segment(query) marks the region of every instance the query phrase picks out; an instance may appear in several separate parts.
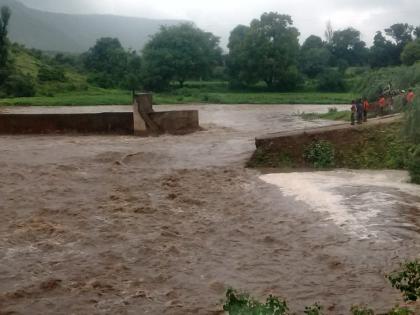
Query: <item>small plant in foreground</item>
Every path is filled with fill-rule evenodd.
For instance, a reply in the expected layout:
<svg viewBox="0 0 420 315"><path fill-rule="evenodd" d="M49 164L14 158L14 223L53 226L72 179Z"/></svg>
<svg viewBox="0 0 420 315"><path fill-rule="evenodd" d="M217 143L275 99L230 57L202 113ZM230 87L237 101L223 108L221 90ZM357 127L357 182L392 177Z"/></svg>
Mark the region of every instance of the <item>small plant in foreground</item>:
<svg viewBox="0 0 420 315"><path fill-rule="evenodd" d="M305 309L304 314L309 315L323 315L322 310L322 306L317 303L316 302L313 306L307 307Z"/></svg>
<svg viewBox="0 0 420 315"><path fill-rule="evenodd" d="M399 290L403 293L403 296L406 301L417 301L420 297L420 261L416 260L415 261L406 263L402 266L401 270L392 273L387 276L393 287Z"/></svg>
<svg viewBox="0 0 420 315"><path fill-rule="evenodd" d="M314 167L319 168L326 168L334 166L335 152L333 145L329 141L321 140L319 141L315 141L309 145L305 148L303 156L306 162L311 163Z"/></svg>
<svg viewBox="0 0 420 315"><path fill-rule="evenodd" d="M414 312L409 309L405 307L400 308L402 307L396 306L398 307L396 307L390 311L388 315L414 315Z"/></svg>
<svg viewBox="0 0 420 315"><path fill-rule="evenodd" d="M351 309L351 311L352 315L374 315L374 311L373 310L363 306L353 306Z"/></svg>
<svg viewBox="0 0 420 315"><path fill-rule="evenodd" d="M230 315L287 315L289 310L287 305L285 301L278 298L270 295L267 299L265 304L258 301L254 299L248 295L243 293L239 293L233 289L229 289L226 294L227 299L223 309L225 311Z"/></svg>

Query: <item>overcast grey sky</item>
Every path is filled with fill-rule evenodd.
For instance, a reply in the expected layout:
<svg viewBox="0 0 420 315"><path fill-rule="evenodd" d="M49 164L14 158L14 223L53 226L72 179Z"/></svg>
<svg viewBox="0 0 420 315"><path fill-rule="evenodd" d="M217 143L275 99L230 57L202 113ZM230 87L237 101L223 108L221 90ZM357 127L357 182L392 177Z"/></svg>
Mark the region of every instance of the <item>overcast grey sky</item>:
<svg viewBox="0 0 420 315"><path fill-rule="evenodd" d="M210 31L222 38L222 43L226 44L230 32L237 24L248 24L253 18L258 17L265 11L274 11L291 15L297 28L301 33L301 41L312 34L323 36L326 23L330 19L335 30L351 26L361 30L363 39L370 45L375 32L398 22L405 22L416 25L420 25L420 0L204 0L103 0L19 0L29 6L50 11L70 13L93 13L122 15L155 18L191 20L204 30Z"/></svg>

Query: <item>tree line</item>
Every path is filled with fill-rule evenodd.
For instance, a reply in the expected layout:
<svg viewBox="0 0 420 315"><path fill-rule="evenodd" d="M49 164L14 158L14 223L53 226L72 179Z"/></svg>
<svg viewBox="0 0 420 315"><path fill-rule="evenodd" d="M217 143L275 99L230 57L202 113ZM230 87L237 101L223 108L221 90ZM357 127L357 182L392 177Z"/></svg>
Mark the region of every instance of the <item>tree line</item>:
<svg viewBox="0 0 420 315"><path fill-rule="evenodd" d="M69 65L87 73L89 82L104 88L145 89L157 91L168 89L176 81L181 88L187 80L206 80L213 79L228 80L232 88L250 88L263 82L267 89L277 91L290 91L296 89L308 80L317 80L319 90L332 91L344 90L343 73L348 67L368 66L372 68L395 66L403 64L410 65L420 60L420 28L404 23L395 24L384 30L376 33L372 47L368 48L359 31L351 27L335 31L329 22L323 38L311 34L300 46L299 39L300 33L294 25L291 16L271 12L262 14L260 18L252 20L249 25L239 25L231 31L228 46L229 51L226 55L220 47L220 39L211 33L202 30L191 23L184 23L174 26L162 26L159 32L152 36L141 52L124 49L118 38L101 38L85 53L76 57L58 53L53 59L56 64ZM7 29L11 11L3 7L0 22L0 86L5 84L5 78L11 73L2 69L9 69ZM58 71L44 71L44 79L62 77Z"/></svg>

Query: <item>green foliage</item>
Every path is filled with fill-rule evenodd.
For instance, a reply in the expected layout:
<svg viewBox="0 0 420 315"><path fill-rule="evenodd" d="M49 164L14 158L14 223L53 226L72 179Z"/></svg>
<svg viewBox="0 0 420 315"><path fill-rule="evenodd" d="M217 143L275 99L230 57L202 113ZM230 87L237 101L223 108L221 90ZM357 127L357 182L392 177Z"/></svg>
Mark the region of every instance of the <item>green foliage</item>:
<svg viewBox="0 0 420 315"><path fill-rule="evenodd" d="M22 74L13 74L8 77L8 79L4 85L4 89L7 95L18 97L30 97L35 95L36 91L35 84L33 80L30 76Z"/></svg>
<svg viewBox="0 0 420 315"><path fill-rule="evenodd" d="M420 184L420 145L414 145L409 149L408 154L408 168L411 178L412 183Z"/></svg>
<svg viewBox="0 0 420 315"><path fill-rule="evenodd" d="M397 65L400 63L399 52L395 44L389 40L384 37L381 31L378 31L375 36L373 45L370 50L369 64L374 68L386 67L392 65Z"/></svg>
<svg viewBox="0 0 420 315"><path fill-rule="evenodd" d="M306 50L301 50L299 61L299 66L302 72L307 75L311 78L315 78L319 74L323 72L328 67L331 57L330 51L326 48L314 48Z"/></svg>
<svg viewBox="0 0 420 315"><path fill-rule="evenodd" d="M351 309L351 311L352 315L374 315L374 311L371 309L364 306L353 306Z"/></svg>
<svg viewBox="0 0 420 315"><path fill-rule="evenodd" d="M305 307L305 309L304 314L309 315L323 315L322 308L322 306L317 303L312 306L308 307Z"/></svg>
<svg viewBox="0 0 420 315"><path fill-rule="evenodd" d="M262 303L254 299L247 294L239 293L233 289L229 289L226 294L226 302L222 309L230 315L287 315L289 310L286 302L276 297L270 295L267 299L266 303ZM313 313L314 315L317 313Z"/></svg>
<svg viewBox="0 0 420 315"><path fill-rule="evenodd" d="M409 66L414 64L415 62L420 61L420 38L415 41L407 44L403 50L401 54L401 60L404 64Z"/></svg>
<svg viewBox="0 0 420 315"><path fill-rule="evenodd" d="M168 89L171 81L178 81L181 87L187 79L193 79L206 78L210 76L214 67L220 64L221 58L221 50L219 46L219 38L208 32L205 32L190 23L184 23L179 25L170 27L162 26L159 32L153 36L143 49L144 71L144 75L145 85L147 89L161 90Z"/></svg>
<svg viewBox="0 0 420 315"><path fill-rule="evenodd" d="M412 104L406 104L407 107L405 115L404 127L405 133L408 139L415 144L420 144L420 97L417 96L414 100Z"/></svg>
<svg viewBox="0 0 420 315"><path fill-rule="evenodd" d="M388 314L389 315L414 315L414 312L408 308L406 307L401 307L397 306L391 310Z"/></svg>
<svg viewBox="0 0 420 315"><path fill-rule="evenodd" d="M337 31L334 32L330 45L330 48L335 60L335 64L340 67L340 63L342 65L341 68L346 68L347 66L351 66L362 65L366 64L368 56L368 50L364 41L361 41L361 35L359 31L351 27L346 29Z"/></svg>
<svg viewBox="0 0 420 315"><path fill-rule="evenodd" d="M359 94L368 97L369 101L377 100L379 96L383 91L384 88L391 82L393 89L400 90L406 90L409 88L420 84L420 62L411 66L389 67L371 71L361 76L359 81L354 88Z"/></svg>
<svg viewBox="0 0 420 315"><path fill-rule="evenodd" d="M66 81L65 73L63 69L59 67L55 67L43 65L39 68L38 77L39 80L44 82L51 81L57 81L62 82Z"/></svg>
<svg viewBox="0 0 420 315"><path fill-rule="evenodd" d="M5 6L0 8L0 68L6 66L6 65L8 61L8 47L9 45L7 35L8 37L8 27L11 15L11 11L10 11L9 7Z"/></svg>
<svg viewBox="0 0 420 315"><path fill-rule="evenodd" d="M271 89L288 91L295 89L299 82L300 76L298 69L298 62L297 58L299 50L298 38L299 34L298 30L293 25L292 17L272 12L262 14L260 19L254 19L249 26L239 26L234 29L231 34L228 46L230 50L227 62L228 71L233 86L248 86L256 83L262 81Z"/></svg>
<svg viewBox="0 0 420 315"><path fill-rule="evenodd" d="M396 271L387 276L393 287L399 290L403 293L403 296L406 301L417 301L420 297L420 261L416 260L414 261L405 263L401 266L401 270Z"/></svg>
<svg viewBox="0 0 420 315"><path fill-rule="evenodd" d="M343 74L337 70L333 69L326 69L319 75L318 80L318 85L317 89L320 91L327 92L342 92L346 90L345 82L343 76Z"/></svg>
<svg viewBox="0 0 420 315"><path fill-rule="evenodd" d="M119 40L115 38L99 38L96 43L95 46L89 49L84 58L85 59L84 63L87 70L91 72L89 79L90 82L104 88L109 88L118 87L122 85L123 78L125 77L128 67L128 53L123 48Z"/></svg>
<svg viewBox="0 0 420 315"><path fill-rule="evenodd" d="M335 151L333 146L330 142L323 140L315 141L309 145L304 149L304 153L303 158L304 156L305 161L311 164L317 168L326 168L334 166L335 162Z"/></svg>

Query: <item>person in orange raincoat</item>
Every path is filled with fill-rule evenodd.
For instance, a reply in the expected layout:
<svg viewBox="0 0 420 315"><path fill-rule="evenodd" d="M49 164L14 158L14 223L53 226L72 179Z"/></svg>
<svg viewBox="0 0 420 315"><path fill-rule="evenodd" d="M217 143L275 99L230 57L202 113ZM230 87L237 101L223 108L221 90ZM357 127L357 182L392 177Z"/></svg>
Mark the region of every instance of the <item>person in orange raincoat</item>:
<svg viewBox="0 0 420 315"><path fill-rule="evenodd" d="M409 104L413 102L414 101L415 95L412 89L409 89L406 97L407 104Z"/></svg>
<svg viewBox="0 0 420 315"><path fill-rule="evenodd" d="M367 122L367 117L370 105L367 99L368 98L364 98L363 105L363 121L366 122Z"/></svg>
<svg viewBox="0 0 420 315"><path fill-rule="evenodd" d="M380 111L380 115L383 116L384 114L384 110L386 103L385 97L382 94L380 98L378 101Z"/></svg>

